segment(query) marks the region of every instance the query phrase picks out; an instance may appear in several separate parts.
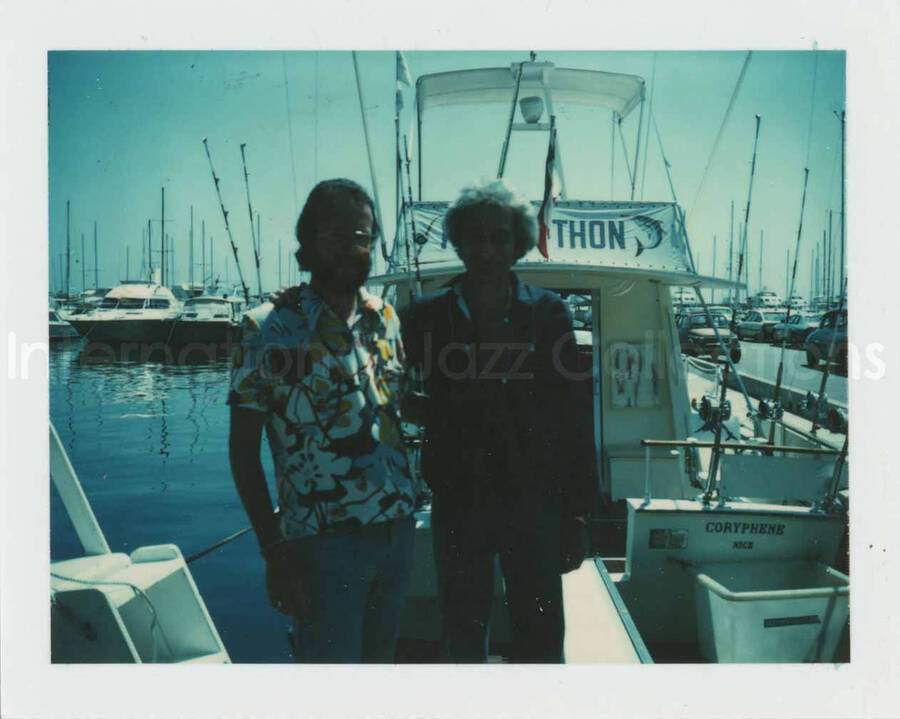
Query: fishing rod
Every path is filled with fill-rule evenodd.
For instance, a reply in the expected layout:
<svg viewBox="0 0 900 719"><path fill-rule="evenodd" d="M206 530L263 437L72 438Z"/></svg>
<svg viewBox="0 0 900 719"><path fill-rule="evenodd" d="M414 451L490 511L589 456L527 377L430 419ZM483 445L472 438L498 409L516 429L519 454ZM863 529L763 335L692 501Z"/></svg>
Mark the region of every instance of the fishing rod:
<svg viewBox="0 0 900 719"><path fill-rule="evenodd" d="M248 209L250 219L251 239L253 247L256 269L258 284L259 302L263 301L261 282L260 263L258 241L254 228L253 214L250 196L248 175L245 156L245 149L246 143L241 143L240 146L247 199Z"/></svg>
<svg viewBox="0 0 900 719"><path fill-rule="evenodd" d="M809 172L809 168L804 168L804 177L800 219L798 229L794 260L788 294L788 306L784 324L788 325L791 315L792 303L790 299L794 293L795 284L803 223L807 191ZM780 359L772 401L771 408L772 412L770 417L771 421L769 435L769 444L775 444L775 434L776 420L780 412L779 401L785 361L788 331L782 340Z"/></svg>
<svg viewBox="0 0 900 719"><path fill-rule="evenodd" d="M726 362L730 365L736 379L738 386L747 406L748 416L753 423L755 436L759 437L763 436L753 405L742 379L734 366L733 362L714 323L712 329ZM669 187L676 209L680 210L677 197L671 175L671 165L666 156L656 121L654 116L652 120L657 140L662 157ZM685 239L685 246L687 250L691 267L695 266L683 211L676 211L676 215L682 233ZM708 319L709 317L708 307L698 287L694 286L695 293Z"/></svg>
<svg viewBox="0 0 900 719"><path fill-rule="evenodd" d="M825 361L820 387L812 420L811 432L814 433L818 430L818 418L822 409L823 402L825 401L825 390L830 368L831 360L834 353L837 325L843 309L846 286L846 278L841 287L841 292L838 307L831 318L830 324L832 331L828 352Z"/></svg>
<svg viewBox="0 0 900 719"><path fill-rule="evenodd" d="M505 166L511 137L511 133L515 115L516 108L520 91L522 76L525 62L521 62L518 66L516 77L516 82L513 96L503 145L501 150L501 154L497 174L497 179L502 179L505 171Z"/></svg>
<svg viewBox="0 0 900 719"><path fill-rule="evenodd" d="M419 236L416 232L415 218L413 208L411 181L410 161L407 136L404 134L403 139L405 165L407 184L407 197L404 205L408 213L413 241L416 245L413 256L416 282L415 287L417 296L421 296L422 292L419 256L421 249L427 241L427 235ZM409 240L407 236L407 249L409 245Z"/></svg>
<svg viewBox="0 0 900 719"><path fill-rule="evenodd" d="M376 220L381 238L380 244L383 258L386 264L390 262L384 232L384 226L381 220L380 205L370 139L360 76L356 51L352 51L351 55L353 63L363 129L374 199Z"/></svg>
<svg viewBox="0 0 900 719"><path fill-rule="evenodd" d="M210 154L206 137L201 139L204 146L215 187L216 192L224 219L225 227L231 246L244 296L248 306L250 303L248 288L244 280L238 257L237 247L234 241L228 220L228 213L224 206L222 199L219 185L220 179L215 174Z"/></svg>
<svg viewBox="0 0 900 719"><path fill-rule="evenodd" d="M757 114L755 117L756 121L754 145L753 156L752 160L747 202L745 209L744 221L739 244L739 250L737 276L740 279L742 275L746 245L753 186L754 184L759 132L761 121L761 116ZM732 292L732 314L730 326L730 330L733 334L736 332L737 312L737 305L734 299L734 295Z"/></svg>

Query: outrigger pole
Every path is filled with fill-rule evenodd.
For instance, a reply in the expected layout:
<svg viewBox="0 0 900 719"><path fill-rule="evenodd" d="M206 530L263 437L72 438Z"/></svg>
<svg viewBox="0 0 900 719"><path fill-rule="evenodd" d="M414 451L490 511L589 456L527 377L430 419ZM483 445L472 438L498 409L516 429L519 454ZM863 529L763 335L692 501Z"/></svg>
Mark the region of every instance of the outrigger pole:
<svg viewBox="0 0 900 719"><path fill-rule="evenodd" d="M260 266L259 249L257 235L254 231L253 213L252 209L250 196L248 174L245 157L245 149L246 143L241 143L240 146L247 199L251 233L251 240L253 247L258 285L259 301L262 302L262 292Z"/></svg>
<svg viewBox="0 0 900 719"><path fill-rule="evenodd" d="M525 62L520 62L518 68L516 78L516 83L510 110L504 141L501 152L497 174L497 180L502 179L505 171L505 167L511 135L512 127L515 116L515 112L519 94L523 69Z"/></svg>
<svg viewBox="0 0 900 719"><path fill-rule="evenodd" d="M804 178L800 218L794 259L788 291L788 309L783 323L788 324L790 319L792 306L791 297L793 298L802 232L809 173L809 169L804 167ZM787 344L787 332L782 341L780 359L772 401L772 406L777 414L778 410ZM775 444L775 429L777 416L772 416L769 435L769 444Z"/></svg>
<svg viewBox="0 0 900 719"><path fill-rule="evenodd" d="M428 240L426 236L421 244L416 233L415 218L412 208L412 190L411 185L410 162L407 137L404 135L403 139L407 185L407 199L405 206L408 210L412 237L413 241L416 246L413 251L413 260L415 268L415 272L416 282L415 286L417 295L422 295L419 255L422 243ZM409 245L407 240L407 253L409 253Z"/></svg>
<svg viewBox="0 0 900 719"><path fill-rule="evenodd" d="M740 241L738 262L737 277L741 278L743 270L744 256L746 248L750 209L751 205L753 185L754 184L759 132L761 117L757 114L755 117L756 121L753 156L751 167L748 195ZM736 330L736 319L737 305L732 297L732 316L730 326L730 331L734 334Z"/></svg>
<svg viewBox="0 0 900 719"><path fill-rule="evenodd" d="M356 51L352 51L352 57L357 88L367 154L375 206L376 222L380 229L382 255L386 265L389 261L386 243L378 193L378 185L376 179L366 116Z"/></svg>
<svg viewBox="0 0 900 719"><path fill-rule="evenodd" d="M715 325L710 322L708 308L698 286L694 286L695 293L704 310L708 324L711 324L718 343L729 367L734 373L739 389L743 396L748 409L748 415L753 422L755 436L762 438L763 434L760 425L748 393L742 379L733 364L734 364ZM676 208L678 207L678 201L670 171L671 166L665 154L657 124L653 116L652 122L660 149L669 186ZM690 243L687 232L683 211L676 213L684 238L692 269L695 266ZM755 164L756 142L754 148L754 166ZM758 119L757 124L757 139L758 135Z"/></svg>
<svg viewBox="0 0 900 719"><path fill-rule="evenodd" d="M250 303L248 288L244 280L238 257L237 247L234 241L228 220L228 213L223 203L219 186L220 179L215 174L210 154L206 136L202 140L205 149L221 211L222 211L225 227L231 246L243 293L248 306ZM212 250L210 253L212 259Z"/></svg>

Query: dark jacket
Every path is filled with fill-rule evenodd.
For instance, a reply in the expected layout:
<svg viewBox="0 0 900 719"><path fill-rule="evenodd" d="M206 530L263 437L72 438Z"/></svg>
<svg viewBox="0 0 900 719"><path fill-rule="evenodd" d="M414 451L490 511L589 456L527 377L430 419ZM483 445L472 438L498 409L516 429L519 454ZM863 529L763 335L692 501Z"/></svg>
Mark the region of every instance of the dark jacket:
<svg viewBox="0 0 900 719"><path fill-rule="evenodd" d="M508 338L501 343L482 342L453 287L417 299L400 313L403 339L408 362L422 371L427 397L422 465L423 476L436 496L455 497L463 501L478 502L487 496L512 499L525 493L535 496L560 496L566 514L584 513L597 488L590 403L590 377L580 366L569 309L557 294L527 285L513 276L513 301L507 319Z"/></svg>

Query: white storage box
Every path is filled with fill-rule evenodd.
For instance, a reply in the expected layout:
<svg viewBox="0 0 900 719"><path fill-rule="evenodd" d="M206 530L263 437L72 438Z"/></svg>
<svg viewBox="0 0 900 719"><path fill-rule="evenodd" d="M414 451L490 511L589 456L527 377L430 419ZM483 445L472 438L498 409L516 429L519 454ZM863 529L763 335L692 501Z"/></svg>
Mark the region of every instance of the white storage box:
<svg viewBox="0 0 900 719"><path fill-rule="evenodd" d="M848 623L849 577L819 562L806 561L709 562L691 567L696 579L696 602L699 646L704 659L713 662L828 662L833 660L836 648Z"/></svg>

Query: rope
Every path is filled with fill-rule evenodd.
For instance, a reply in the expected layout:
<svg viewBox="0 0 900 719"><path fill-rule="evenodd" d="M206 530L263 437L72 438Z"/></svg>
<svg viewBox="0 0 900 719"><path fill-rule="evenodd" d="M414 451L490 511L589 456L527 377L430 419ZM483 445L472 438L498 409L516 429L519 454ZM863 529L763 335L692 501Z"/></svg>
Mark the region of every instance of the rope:
<svg viewBox="0 0 900 719"><path fill-rule="evenodd" d="M653 53L653 63L651 79L650 97L648 107L648 125L653 116L653 101L655 90L655 78L657 62L657 52ZM646 176L646 168L648 155L650 134L648 129L645 138L644 156L643 161L641 179L641 184L640 199L644 200L644 188Z"/></svg>
<svg viewBox="0 0 900 719"><path fill-rule="evenodd" d="M708 161L705 168L695 197L688 214L692 215L704 186L712 163L717 151L725 128L729 119L742 84L753 52L749 50L742 67L736 84L728 104L719 129Z"/></svg>
<svg viewBox="0 0 900 719"><path fill-rule="evenodd" d="M282 53L283 73L284 73L286 110L289 136L289 143L291 159L291 168L295 207L299 205L299 200L297 190L294 143L293 137L291 116L289 99L288 78L286 67L285 53Z"/></svg>
<svg viewBox="0 0 900 719"><path fill-rule="evenodd" d="M131 588L135 595L141 598L147 605L151 615L150 634L152 639L151 656L151 663L155 663L157 659L157 639L153 630L158 628L167 649L171 655L172 651L166 638L158 621L158 615L152 602L144 591L137 586L129 582L117 581L86 580L60 575L51 571L50 576L57 579L90 586L108 585L113 586L125 586Z"/></svg>

